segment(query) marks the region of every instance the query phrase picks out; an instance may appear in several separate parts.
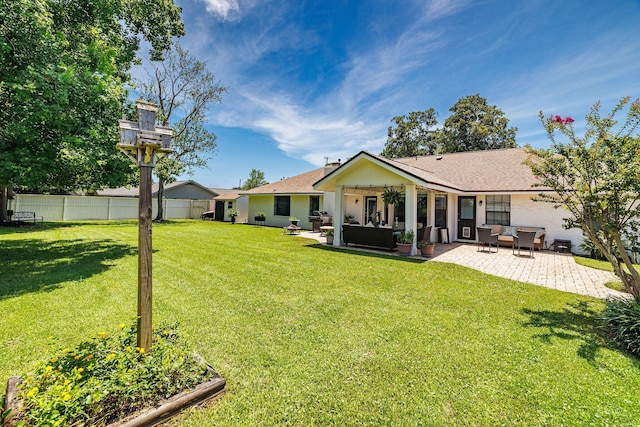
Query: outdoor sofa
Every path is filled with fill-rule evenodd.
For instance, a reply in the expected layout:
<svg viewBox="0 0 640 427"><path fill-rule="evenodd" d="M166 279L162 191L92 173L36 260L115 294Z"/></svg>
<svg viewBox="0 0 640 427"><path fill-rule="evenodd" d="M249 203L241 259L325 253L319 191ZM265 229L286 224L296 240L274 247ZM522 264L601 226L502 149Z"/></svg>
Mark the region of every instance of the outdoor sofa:
<svg viewBox="0 0 640 427"><path fill-rule="evenodd" d="M491 233L498 233L498 244L501 246L513 247L513 235L517 235L517 230L532 231L536 232L536 236L534 240L534 248L538 250L544 249L546 232L544 227L523 226L484 225L482 226L491 228Z"/></svg>
<svg viewBox="0 0 640 427"><path fill-rule="evenodd" d="M342 238L346 246L350 244L357 245L368 246L392 250L396 247L396 234L392 227L376 227L351 224L345 224L342 226L343 234Z"/></svg>

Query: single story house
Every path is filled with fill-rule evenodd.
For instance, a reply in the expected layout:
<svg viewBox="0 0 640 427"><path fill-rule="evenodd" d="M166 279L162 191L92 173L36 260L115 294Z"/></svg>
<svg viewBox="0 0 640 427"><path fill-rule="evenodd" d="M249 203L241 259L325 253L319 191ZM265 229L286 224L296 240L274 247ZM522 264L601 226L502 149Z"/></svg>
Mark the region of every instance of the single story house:
<svg viewBox="0 0 640 427"><path fill-rule="evenodd" d="M254 216L259 212L264 212L266 216L266 225L270 226L283 227L290 224L290 218L294 217L299 220L298 225L305 229L311 229L312 225L308 217L315 211L327 211L330 215L333 211L334 195L330 192L314 189L313 184L327 174L339 167L340 163L331 163L324 167L249 190L240 192L240 194L248 196L249 223L254 223Z"/></svg>
<svg viewBox="0 0 640 427"><path fill-rule="evenodd" d="M242 193L249 197L249 209L267 212L267 225L286 226L290 215L301 217L311 212L313 206L332 215L335 228L334 246L343 245L342 226L347 216L364 226L374 221L416 231L420 225L432 227L431 240L476 242L476 228L483 225L525 226L545 228L545 249L557 239L569 240L575 253L583 238L581 230L566 230L562 227L565 210L554 208L552 204L531 200L541 189L532 187L536 180L529 167L523 164L528 155L524 148L515 148L392 159L362 151L343 164L334 164ZM394 205L384 203L382 196L385 190L394 190L402 194L399 202ZM310 228L310 224L300 221L303 228ZM417 251L414 243L413 254Z"/></svg>
<svg viewBox="0 0 640 427"><path fill-rule="evenodd" d="M192 180L187 180L183 181L175 181L164 186L163 198L170 199L210 200L221 194ZM97 196L116 197L138 197L139 193L139 187L122 187L118 188L101 190L97 192ZM159 183L152 183L152 196L154 199L157 195Z"/></svg>

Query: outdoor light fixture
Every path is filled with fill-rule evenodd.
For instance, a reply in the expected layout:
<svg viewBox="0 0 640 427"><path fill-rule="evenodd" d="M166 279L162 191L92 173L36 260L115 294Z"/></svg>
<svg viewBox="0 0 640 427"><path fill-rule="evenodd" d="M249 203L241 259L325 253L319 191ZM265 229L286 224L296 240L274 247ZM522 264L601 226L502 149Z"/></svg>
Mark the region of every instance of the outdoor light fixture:
<svg viewBox="0 0 640 427"><path fill-rule="evenodd" d="M479 202L479 206L482 206L483 202L481 199Z"/></svg>

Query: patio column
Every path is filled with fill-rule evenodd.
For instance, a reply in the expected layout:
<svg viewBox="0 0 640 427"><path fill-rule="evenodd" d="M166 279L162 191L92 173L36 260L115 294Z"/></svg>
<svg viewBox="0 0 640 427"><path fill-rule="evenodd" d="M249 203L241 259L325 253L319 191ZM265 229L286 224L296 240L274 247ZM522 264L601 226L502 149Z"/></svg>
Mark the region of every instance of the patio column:
<svg viewBox="0 0 640 427"><path fill-rule="evenodd" d="M416 242L418 238L417 233L416 225L417 219L417 193L415 184L405 184L405 231L413 231L416 236L412 245L410 255L417 255L417 249Z"/></svg>
<svg viewBox="0 0 640 427"><path fill-rule="evenodd" d="M334 239L333 246L341 246L342 238L342 227L344 215L343 211L344 199L344 190L342 186L336 186L335 192L334 209L333 219L334 233Z"/></svg>

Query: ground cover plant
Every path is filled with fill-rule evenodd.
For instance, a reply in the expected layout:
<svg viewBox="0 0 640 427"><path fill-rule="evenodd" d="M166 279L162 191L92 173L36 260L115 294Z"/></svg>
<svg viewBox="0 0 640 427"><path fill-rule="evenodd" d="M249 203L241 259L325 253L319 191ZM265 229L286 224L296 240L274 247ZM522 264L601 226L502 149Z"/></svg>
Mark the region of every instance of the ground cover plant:
<svg viewBox="0 0 640 427"><path fill-rule="evenodd" d="M197 351L227 379L228 393L205 407L187 412L175 424L189 426L240 425L637 425L640 413L634 398L640 391L640 362L608 342L600 324L603 301L490 276L456 265L331 249L302 238L282 235L281 229L205 221L173 221L154 226L154 322L179 321L181 330ZM136 310L137 259L135 253L137 226L135 222L103 222L80 224L48 224L41 228L0 229L0 258L3 270L0 286L0 346L0 379L31 369L33 362L51 354L51 340L58 346L72 346L101 331L128 320Z"/></svg>
<svg viewBox="0 0 640 427"><path fill-rule="evenodd" d="M18 389L17 398L21 401L19 414L14 415L16 419L33 426L50 425L106 425L117 421L137 411L153 405L178 393L192 388L212 378L214 374L180 337L177 324L164 323L153 331L154 349L148 353L142 348L136 347L135 320L130 327L123 323L112 333L102 332L72 348L60 349L53 357L38 363L33 371L23 374Z"/></svg>

